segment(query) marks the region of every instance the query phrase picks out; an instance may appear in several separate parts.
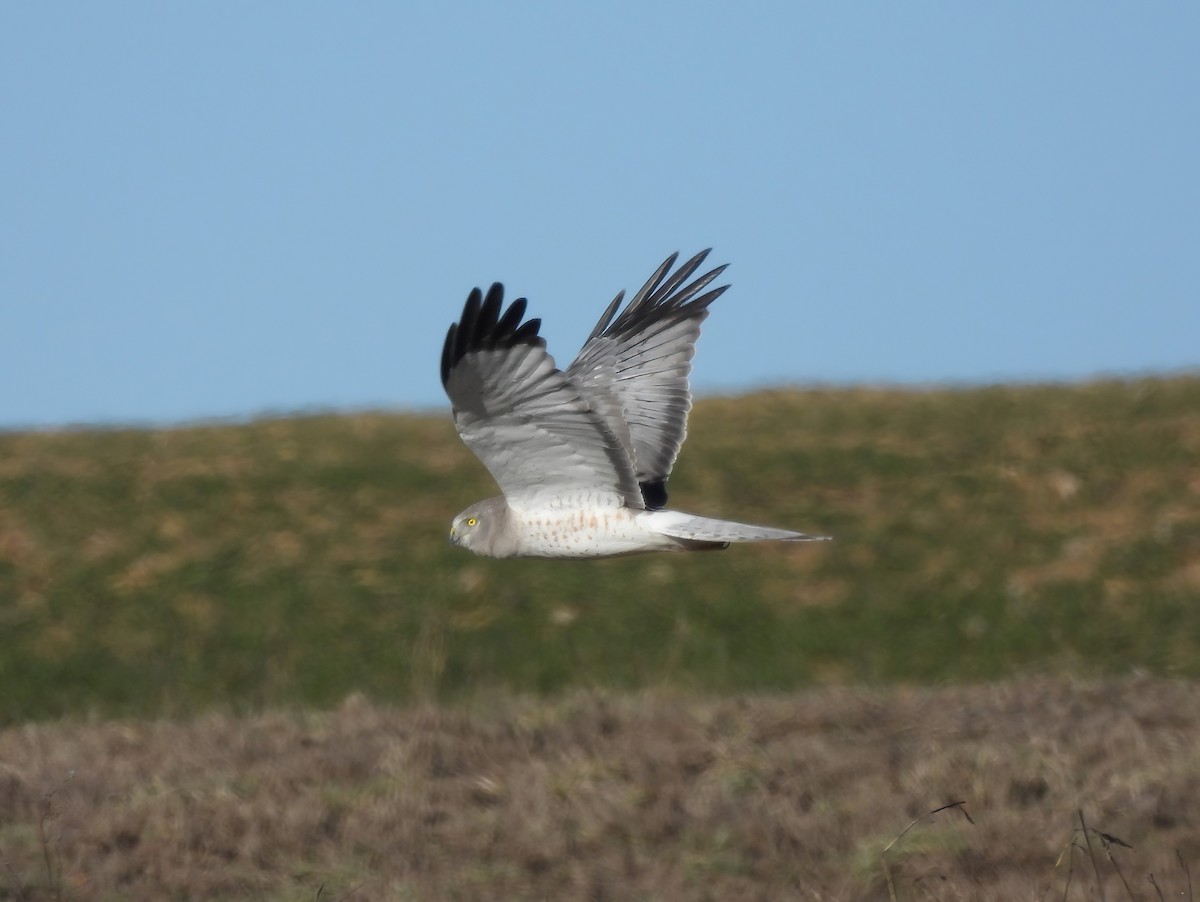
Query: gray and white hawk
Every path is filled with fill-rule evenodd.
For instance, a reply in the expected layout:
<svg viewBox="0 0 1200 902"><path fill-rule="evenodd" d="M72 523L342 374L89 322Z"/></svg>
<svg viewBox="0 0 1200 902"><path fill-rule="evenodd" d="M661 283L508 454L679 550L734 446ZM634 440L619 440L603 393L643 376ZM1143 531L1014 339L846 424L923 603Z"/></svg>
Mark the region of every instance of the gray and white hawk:
<svg viewBox="0 0 1200 902"><path fill-rule="evenodd" d="M684 440L692 398L688 381L695 344L710 304L729 287L705 288L725 270L723 265L687 283L709 254L705 249L671 273L677 254L668 257L618 315L624 291L610 303L577 357L565 371L558 370L539 334L540 319L525 320L526 298L515 299L503 313L503 285L495 282L485 295L477 288L470 292L459 321L448 328L441 361L441 375L461 437L495 478L503 495L473 504L452 520L451 542L490 557L597 558L657 551L722 549L732 542L820 540L826 537L697 516L667 509L665 485Z"/></svg>

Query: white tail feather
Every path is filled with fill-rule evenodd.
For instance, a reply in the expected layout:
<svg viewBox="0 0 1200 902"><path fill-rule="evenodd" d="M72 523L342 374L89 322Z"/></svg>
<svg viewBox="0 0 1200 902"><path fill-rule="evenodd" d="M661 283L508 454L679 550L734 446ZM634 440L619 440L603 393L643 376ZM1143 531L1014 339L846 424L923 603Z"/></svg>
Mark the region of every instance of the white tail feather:
<svg viewBox="0 0 1200 902"><path fill-rule="evenodd" d="M701 517L676 511L651 511L644 515L647 525L656 532L675 538L695 541L728 543L736 542L781 541L797 542L806 541L829 541L831 536L816 536L783 529Z"/></svg>

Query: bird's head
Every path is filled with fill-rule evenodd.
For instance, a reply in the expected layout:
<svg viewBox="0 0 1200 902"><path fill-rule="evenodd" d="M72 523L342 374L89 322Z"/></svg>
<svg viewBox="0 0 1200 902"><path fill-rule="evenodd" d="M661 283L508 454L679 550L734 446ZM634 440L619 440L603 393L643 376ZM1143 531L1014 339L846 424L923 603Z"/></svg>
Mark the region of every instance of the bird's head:
<svg viewBox="0 0 1200 902"><path fill-rule="evenodd" d="M502 498L494 498L471 505L452 520L449 536L450 543L470 550L477 554L488 556L504 556L497 552L506 522L507 508Z"/></svg>

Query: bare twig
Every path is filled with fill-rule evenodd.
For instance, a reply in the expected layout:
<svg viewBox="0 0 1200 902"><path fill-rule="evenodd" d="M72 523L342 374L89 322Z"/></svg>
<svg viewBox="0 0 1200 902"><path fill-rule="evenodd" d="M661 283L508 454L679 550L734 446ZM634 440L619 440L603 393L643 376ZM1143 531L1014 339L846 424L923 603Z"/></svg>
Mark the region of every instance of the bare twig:
<svg viewBox="0 0 1200 902"><path fill-rule="evenodd" d="M896 902L897 898L893 876L887 862L887 854L897 842L915 826L920 822L949 809L957 809L971 825L975 823L965 808L965 800L960 800L936 808L914 819L895 837L887 844L880 854L880 861L885 877L891 902Z"/></svg>
<svg viewBox="0 0 1200 902"><path fill-rule="evenodd" d="M1183 870L1186 878L1187 894L1188 902L1194 902L1192 882L1190 871L1179 850L1176 848L1176 855L1182 870Z"/></svg>
<svg viewBox="0 0 1200 902"><path fill-rule="evenodd" d="M1137 898L1113 855L1111 847L1115 845L1129 849L1133 849L1132 845L1113 835L1098 830L1092 829L1100 837L1107 858L1123 884L1131 900Z"/></svg>
<svg viewBox="0 0 1200 902"><path fill-rule="evenodd" d="M54 804L54 798L58 791L70 783L76 777L73 769L60 784L43 795L41 802L41 811L38 823L38 831L46 874L47 885L57 900L62 898L61 864L57 854L58 836L52 844L47 828L47 824L57 819L58 812Z"/></svg>
<svg viewBox="0 0 1200 902"><path fill-rule="evenodd" d="M1105 853L1124 886L1131 900L1137 898L1112 854L1110 847L1115 843L1107 842L1107 834L1100 834L1104 845ZM1131 846L1118 840L1117 843L1128 848L1132 848Z"/></svg>
<svg viewBox="0 0 1200 902"><path fill-rule="evenodd" d="M1160 902L1166 902L1163 893L1156 880L1152 872L1148 876L1149 881L1156 891L1157 896Z"/></svg>
<svg viewBox="0 0 1200 902"><path fill-rule="evenodd" d="M930 811L916 818L902 831L883 849L881 854L885 854L908 832L918 823L943 811L950 809L958 809L970 823L974 824L973 820L965 809L965 800L946 804Z"/></svg>
<svg viewBox="0 0 1200 902"><path fill-rule="evenodd" d="M1073 876L1073 872L1074 852L1077 848L1083 851L1083 847L1079 845L1076 839L1075 833L1073 833L1067 845L1060 854L1055 864L1055 870L1062 864L1064 858L1066 858L1068 867L1063 896L1063 902L1068 899L1070 887Z"/></svg>
<svg viewBox="0 0 1200 902"><path fill-rule="evenodd" d="M1082 809L1077 809L1077 814L1089 857L1091 861L1096 878L1098 898L1103 902L1106 902L1106 895L1104 891L1103 883L1099 869L1090 840L1089 830L1086 825L1083 814Z"/></svg>
<svg viewBox="0 0 1200 902"><path fill-rule="evenodd" d="M38 834L43 856L43 861L46 875L47 887L52 889L57 886L55 863L56 855L48 834L47 824L58 816L53 806L53 801L54 790L43 796L41 813L38 822Z"/></svg>

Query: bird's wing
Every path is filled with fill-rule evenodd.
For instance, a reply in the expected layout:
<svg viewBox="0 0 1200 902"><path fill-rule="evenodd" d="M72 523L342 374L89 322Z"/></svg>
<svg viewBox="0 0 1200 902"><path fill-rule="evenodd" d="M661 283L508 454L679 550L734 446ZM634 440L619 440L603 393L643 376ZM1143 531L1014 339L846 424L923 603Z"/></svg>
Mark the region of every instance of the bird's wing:
<svg viewBox="0 0 1200 902"><path fill-rule="evenodd" d="M539 334L540 319L523 321L527 300L518 298L501 314L504 287L496 282L484 296L478 288L469 293L460 321L449 327L441 362L441 379L453 406L455 423L462 438L492 474L511 508L523 510L552 506L565 499L589 496L590 504L623 504L639 510L644 506L627 446L570 380L556 366Z"/></svg>
<svg viewBox="0 0 1200 902"><path fill-rule="evenodd" d="M705 288L725 270L724 264L687 283L709 254L708 249L691 258L672 274L668 275L678 255L670 255L618 315L624 292L619 293L606 310L566 374L608 419L612 419L614 410L623 418L631 443L635 473L649 508L663 507L666 500L665 484L686 436L686 424L692 401L688 379L695 345L709 305L727 289L727 285L704 292Z"/></svg>

